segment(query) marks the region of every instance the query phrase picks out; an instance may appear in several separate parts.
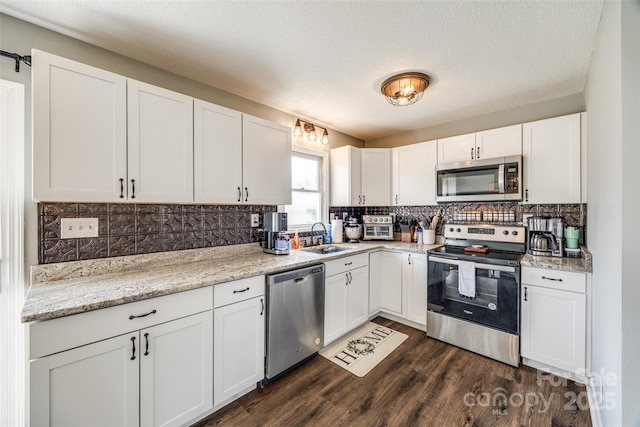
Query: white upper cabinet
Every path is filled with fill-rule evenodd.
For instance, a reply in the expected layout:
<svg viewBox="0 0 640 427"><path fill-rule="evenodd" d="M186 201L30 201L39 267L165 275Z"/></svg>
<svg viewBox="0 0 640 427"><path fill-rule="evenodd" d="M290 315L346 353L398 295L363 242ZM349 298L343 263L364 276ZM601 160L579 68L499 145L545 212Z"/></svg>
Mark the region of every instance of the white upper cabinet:
<svg viewBox="0 0 640 427"><path fill-rule="evenodd" d="M523 176L524 186L523 203L541 204L546 203L581 203L581 113L574 114L523 124Z"/></svg>
<svg viewBox="0 0 640 427"><path fill-rule="evenodd" d="M291 170L291 129L282 125L249 115L243 114L243 161L242 165L243 175L243 193L242 202L252 204L273 204L284 205L291 204L292 193Z"/></svg>
<svg viewBox="0 0 640 427"><path fill-rule="evenodd" d="M373 206L388 206L391 198L391 149L363 149L361 154L362 166L362 205Z"/></svg>
<svg viewBox="0 0 640 427"><path fill-rule="evenodd" d="M197 99L194 102L194 200L198 203L224 203L233 204L242 202L242 113Z"/></svg>
<svg viewBox="0 0 640 427"><path fill-rule="evenodd" d="M331 150L331 206L388 206L391 199L391 149L361 149L351 146L345 146Z"/></svg>
<svg viewBox="0 0 640 427"><path fill-rule="evenodd" d="M457 162L462 161L475 160L475 133L471 133L442 139L438 139L438 163L441 164Z"/></svg>
<svg viewBox="0 0 640 427"><path fill-rule="evenodd" d="M522 155L522 124L516 125L489 130L476 133L476 153L475 160L478 160L517 155Z"/></svg>
<svg viewBox="0 0 640 427"><path fill-rule="evenodd" d="M351 146L344 146L331 150L330 157L331 206L356 206L362 204L361 187L361 176L362 172L361 163L361 149Z"/></svg>
<svg viewBox="0 0 640 427"><path fill-rule="evenodd" d="M110 202L123 200L126 196L127 164L127 120L126 111L127 81L125 77L34 49L32 74L33 106L33 199L40 201L99 201Z"/></svg>
<svg viewBox="0 0 640 427"><path fill-rule="evenodd" d="M133 80L128 80L128 170L129 198L137 202L193 202L193 98L185 95Z"/></svg>
<svg viewBox="0 0 640 427"><path fill-rule="evenodd" d="M437 141L430 141L396 148L392 148L392 205L436 205L435 194L435 169L437 161Z"/></svg>
<svg viewBox="0 0 640 427"><path fill-rule="evenodd" d="M438 140L438 163L442 164L474 160L478 160L509 156L522 154L522 124L452 137Z"/></svg>

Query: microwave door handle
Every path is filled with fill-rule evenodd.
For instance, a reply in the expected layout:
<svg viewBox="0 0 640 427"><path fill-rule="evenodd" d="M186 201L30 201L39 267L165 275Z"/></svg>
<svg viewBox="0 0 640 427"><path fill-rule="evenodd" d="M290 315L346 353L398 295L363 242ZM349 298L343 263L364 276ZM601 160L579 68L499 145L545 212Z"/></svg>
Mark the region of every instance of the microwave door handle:
<svg viewBox="0 0 640 427"><path fill-rule="evenodd" d="M503 163L499 165L498 172L498 176L499 194L504 194L505 192L505 186L504 167L505 167L504 163Z"/></svg>

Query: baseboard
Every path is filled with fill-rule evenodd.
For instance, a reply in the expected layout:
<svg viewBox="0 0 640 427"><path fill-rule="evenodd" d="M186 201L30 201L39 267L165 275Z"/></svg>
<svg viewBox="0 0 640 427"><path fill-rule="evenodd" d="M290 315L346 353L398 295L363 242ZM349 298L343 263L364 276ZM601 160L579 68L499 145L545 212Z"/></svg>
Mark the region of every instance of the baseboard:
<svg viewBox="0 0 640 427"><path fill-rule="evenodd" d="M371 320L378 316L397 322L421 331L426 332L426 325L422 325L393 314L382 311L380 311L370 316L370 320Z"/></svg>

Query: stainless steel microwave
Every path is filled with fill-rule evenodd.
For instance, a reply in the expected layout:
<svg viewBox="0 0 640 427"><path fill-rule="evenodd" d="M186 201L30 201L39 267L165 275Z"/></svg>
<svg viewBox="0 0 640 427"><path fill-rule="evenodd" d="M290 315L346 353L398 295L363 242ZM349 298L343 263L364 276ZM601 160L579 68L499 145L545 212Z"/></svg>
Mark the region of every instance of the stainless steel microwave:
<svg viewBox="0 0 640 427"><path fill-rule="evenodd" d="M522 155L512 156L436 165L436 202L496 201L513 201L522 200Z"/></svg>

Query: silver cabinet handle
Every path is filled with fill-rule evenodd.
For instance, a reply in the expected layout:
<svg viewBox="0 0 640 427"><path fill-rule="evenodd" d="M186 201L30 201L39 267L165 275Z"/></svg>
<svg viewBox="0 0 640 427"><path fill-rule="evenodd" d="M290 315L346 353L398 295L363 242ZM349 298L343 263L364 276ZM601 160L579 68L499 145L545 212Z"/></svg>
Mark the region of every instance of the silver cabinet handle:
<svg viewBox="0 0 640 427"><path fill-rule="evenodd" d="M474 160L474 149L472 146L471 151L471 160Z"/></svg>
<svg viewBox="0 0 640 427"><path fill-rule="evenodd" d="M524 301L528 301L528 289L526 286L524 289Z"/></svg>
<svg viewBox="0 0 640 427"><path fill-rule="evenodd" d="M358 195L359 200L358 204L361 205L362 203L362 196L360 195Z"/></svg>
<svg viewBox="0 0 640 427"><path fill-rule="evenodd" d="M238 198L237 201L240 202L241 202L242 194L241 187L237 187L238 194Z"/></svg>
<svg viewBox="0 0 640 427"><path fill-rule="evenodd" d="M529 199L528 193L528 189L525 189L525 202L528 202L528 197Z"/></svg>
<svg viewBox="0 0 640 427"><path fill-rule="evenodd" d="M130 182L131 182L132 192L131 198L134 199L135 197L135 179L131 179Z"/></svg>
<svg viewBox="0 0 640 427"><path fill-rule="evenodd" d="M366 203L366 197L364 194L362 197L362 204L365 205Z"/></svg>
<svg viewBox="0 0 640 427"><path fill-rule="evenodd" d="M395 198L395 202L397 206L398 203L398 196L396 193Z"/></svg>
<svg viewBox="0 0 640 427"><path fill-rule="evenodd" d="M480 147L476 147L476 159L479 159L480 157L479 150L480 152Z"/></svg>
<svg viewBox="0 0 640 427"><path fill-rule="evenodd" d="M265 306L264 305L264 301L261 297L260 301L261 303L261 310L260 315L262 316L264 314L264 310Z"/></svg>
<svg viewBox="0 0 640 427"><path fill-rule="evenodd" d="M248 187L245 187L245 200L243 201L247 202L248 200Z"/></svg>
<svg viewBox="0 0 640 427"><path fill-rule="evenodd" d="M411 254L408 254L408 264L411 265Z"/></svg>
<svg viewBox="0 0 640 427"><path fill-rule="evenodd" d="M242 293L247 291L251 288L250 287L246 287L245 289L238 290L234 290L233 292L234 294L238 293Z"/></svg>

